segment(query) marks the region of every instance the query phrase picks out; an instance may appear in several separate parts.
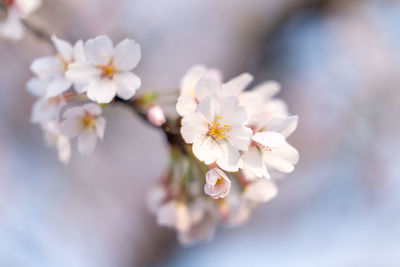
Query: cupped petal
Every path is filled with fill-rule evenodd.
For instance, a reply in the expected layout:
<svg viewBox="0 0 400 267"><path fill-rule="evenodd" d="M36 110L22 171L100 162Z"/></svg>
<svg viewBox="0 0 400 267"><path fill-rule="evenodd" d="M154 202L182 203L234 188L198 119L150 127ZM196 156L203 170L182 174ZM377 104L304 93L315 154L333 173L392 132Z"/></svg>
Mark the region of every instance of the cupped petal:
<svg viewBox="0 0 400 267"><path fill-rule="evenodd" d="M206 74L207 72L207 67L203 65L199 64L193 66L187 71L183 77L180 82L180 91L182 94L186 94L190 95L194 97L195 93L195 88L200 78Z"/></svg>
<svg viewBox="0 0 400 267"><path fill-rule="evenodd" d="M54 56L45 56L47 57L43 57L35 59L32 63L30 67L31 71L40 78L45 79L53 78L58 76L64 73L64 68L65 66L63 62L58 58Z"/></svg>
<svg viewBox="0 0 400 267"><path fill-rule="evenodd" d="M49 98L57 96L63 93L69 89L71 88L72 82L63 76L60 76L50 81L47 88L46 93L46 98Z"/></svg>
<svg viewBox="0 0 400 267"><path fill-rule="evenodd" d="M54 34L51 38L52 41L56 49L58 54L63 58L68 61L70 61L72 60L73 52L73 48L71 44L64 40L60 39L55 35Z"/></svg>
<svg viewBox="0 0 400 267"><path fill-rule="evenodd" d="M78 151L83 155L90 155L94 150L96 146L97 140L96 134L92 132L82 132L78 137Z"/></svg>
<svg viewBox="0 0 400 267"><path fill-rule="evenodd" d="M101 139L103 139L104 135L105 128L106 126L106 122L105 118L101 117L97 118L95 122L96 128L96 132L97 136Z"/></svg>
<svg viewBox="0 0 400 267"><path fill-rule="evenodd" d="M96 65L99 64L108 64L111 59L113 55L113 45L111 39L107 36L103 35L97 37L93 39L88 40L85 44L85 53L88 59L91 63Z"/></svg>
<svg viewBox="0 0 400 267"><path fill-rule="evenodd" d="M179 96L177 100L176 109L177 113L181 116L185 116L191 113L195 112L196 108L197 108L197 104L195 100L191 95L184 94L180 96Z"/></svg>
<svg viewBox="0 0 400 267"><path fill-rule="evenodd" d="M248 73L244 73L230 80L222 85L222 92L224 96L235 95L239 94L240 93L253 81L253 76Z"/></svg>
<svg viewBox="0 0 400 267"><path fill-rule="evenodd" d="M285 137L289 136L294 132L297 127L298 121L298 116L293 116L289 117L279 118L274 118L270 120L266 123L267 129L269 131L275 132L279 132L281 134Z"/></svg>
<svg viewBox="0 0 400 267"><path fill-rule="evenodd" d="M219 145L219 152L218 157L216 162L219 167L225 171L234 172L238 170L240 157L239 151L231 144L228 142L223 142L223 143Z"/></svg>
<svg viewBox="0 0 400 267"><path fill-rule="evenodd" d="M141 85L141 79L137 76L134 74L130 72L122 72L124 73L119 73L114 76L114 81L116 82L117 86L117 95L121 98L125 100L132 98L136 91Z"/></svg>
<svg viewBox="0 0 400 267"><path fill-rule="evenodd" d="M135 68L139 62L141 58L141 50L139 44L137 44L134 40L130 39L126 39L121 42L115 47L114 56L114 62L118 70L127 71L129 71Z"/></svg>
<svg viewBox="0 0 400 267"><path fill-rule="evenodd" d="M65 74L67 78L73 82L78 84L85 85L97 80L101 77L101 69L95 67L91 65L78 63L73 63L69 65L68 69Z"/></svg>
<svg viewBox="0 0 400 267"><path fill-rule="evenodd" d="M218 91L219 91L221 86L219 81L214 77L210 75L201 78L197 83L195 91L197 100L200 101L208 97L216 95Z"/></svg>
<svg viewBox="0 0 400 267"><path fill-rule="evenodd" d="M272 149L272 151L263 151L263 159L267 166L271 167L276 170L283 173L291 173L294 169L294 165L299 161L299 155L297 150L289 144L285 142L285 144L276 148Z"/></svg>
<svg viewBox="0 0 400 267"><path fill-rule="evenodd" d="M115 96L117 92L117 87L115 82L109 79L101 79L91 83L88 88L87 93L88 98L96 102L101 103L108 103L112 101Z"/></svg>
<svg viewBox="0 0 400 267"><path fill-rule="evenodd" d="M199 160L204 161L204 163L208 165L214 162L219 158L221 157L221 150L217 142L212 138L208 136L204 136L204 137L197 140L193 143L193 148L192 146L193 153Z"/></svg>
<svg viewBox="0 0 400 267"><path fill-rule="evenodd" d="M205 117L200 113L196 112L197 113L192 113L183 117L182 122L181 121L182 126L180 131L182 136L186 143L192 143L200 139L206 135L208 131L208 123Z"/></svg>
<svg viewBox="0 0 400 267"><path fill-rule="evenodd" d="M82 106L82 108L90 114L96 116L100 115L102 112L102 110L100 106L94 103L89 103Z"/></svg>
<svg viewBox="0 0 400 267"><path fill-rule="evenodd" d="M286 143L285 138L284 136L279 133L270 131L265 131L267 132L260 132L256 133L252 136L252 140L257 143L270 148L274 148L282 145Z"/></svg>

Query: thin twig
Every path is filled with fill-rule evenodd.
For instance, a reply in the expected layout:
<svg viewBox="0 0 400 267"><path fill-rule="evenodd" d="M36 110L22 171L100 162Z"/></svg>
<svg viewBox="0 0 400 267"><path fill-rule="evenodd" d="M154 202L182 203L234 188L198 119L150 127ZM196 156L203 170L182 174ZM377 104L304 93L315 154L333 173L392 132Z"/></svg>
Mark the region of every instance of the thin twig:
<svg viewBox="0 0 400 267"><path fill-rule="evenodd" d="M51 36L49 33L42 29L36 26L25 20L21 20L27 30L32 33L35 37L48 43L52 44L51 37Z"/></svg>
<svg viewBox="0 0 400 267"><path fill-rule="evenodd" d="M179 132L179 127L180 121L171 120L167 118L165 123L159 127L155 125L149 121L146 114L138 104L137 101L127 101L120 98L116 98L115 102L123 104L127 106L136 114L147 124L155 128L162 130L166 137L168 142L171 146L175 146L180 149L180 150L184 155L188 155L186 144L181 136Z"/></svg>

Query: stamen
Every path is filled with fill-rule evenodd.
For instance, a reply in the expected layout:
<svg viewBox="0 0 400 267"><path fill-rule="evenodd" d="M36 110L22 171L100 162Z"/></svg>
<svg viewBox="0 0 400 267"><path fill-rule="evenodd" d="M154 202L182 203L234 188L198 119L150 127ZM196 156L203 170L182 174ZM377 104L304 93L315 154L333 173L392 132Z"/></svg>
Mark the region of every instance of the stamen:
<svg viewBox="0 0 400 267"><path fill-rule="evenodd" d="M216 121L212 122L210 126L209 124L209 135L211 135L214 139L219 140L220 140L231 137L225 133L229 133L231 131L229 124L224 124L222 127L220 121L218 120L222 120L224 118L221 116L217 116L216 119Z"/></svg>
<svg viewBox="0 0 400 267"><path fill-rule="evenodd" d="M225 181L221 178L218 178L215 185L219 185L224 184Z"/></svg>
<svg viewBox="0 0 400 267"><path fill-rule="evenodd" d="M102 76L104 78L113 78L114 75L119 72L116 68L115 64L113 63L114 59L112 58L108 64L104 65L100 65L98 66L102 71L101 77Z"/></svg>

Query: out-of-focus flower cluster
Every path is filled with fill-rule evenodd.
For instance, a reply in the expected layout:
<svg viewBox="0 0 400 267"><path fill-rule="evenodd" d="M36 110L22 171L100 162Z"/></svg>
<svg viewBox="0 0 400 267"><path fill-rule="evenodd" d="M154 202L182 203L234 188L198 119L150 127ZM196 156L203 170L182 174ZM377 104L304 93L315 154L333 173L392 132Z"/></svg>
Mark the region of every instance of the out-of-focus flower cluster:
<svg viewBox="0 0 400 267"><path fill-rule="evenodd" d="M112 41L106 36L99 36L84 43L80 40L73 45L53 35L52 40L57 54L36 59L31 63L31 70L36 75L27 82L27 90L33 94L37 99L32 109L31 121L40 125L43 131L48 144L57 148L60 160L66 164L70 161L71 153L70 138L78 137L78 149L81 154L88 155L94 150L98 138L103 139L106 122L102 115L102 109L116 97L125 100L131 99L141 84L141 79L131 72L141 59L141 51L139 45L131 39L126 39L114 47Z"/></svg>
<svg viewBox="0 0 400 267"><path fill-rule="evenodd" d="M22 38L24 33L24 26L22 20L27 18L29 15L35 11L41 6L42 2L41 0L0 0L0 37L12 40L18 40Z"/></svg>
<svg viewBox="0 0 400 267"><path fill-rule="evenodd" d="M162 180L149 194L149 207L156 215L158 224L177 229L179 242L189 244L197 241L210 239L219 221L226 225L238 225L246 222L252 211L259 203L267 202L277 195L277 187L274 182L274 174L292 172L299 157L297 150L285 140L297 127L298 116L289 116L287 105L281 100L273 97L280 91L280 85L272 80L262 83L251 90L244 91L254 78L246 72L223 84L220 71L197 64L189 70L183 78L180 85L180 94L176 107L178 114L182 117L180 132L183 139L187 144L187 152L176 148L171 150L171 165L169 171Z"/></svg>

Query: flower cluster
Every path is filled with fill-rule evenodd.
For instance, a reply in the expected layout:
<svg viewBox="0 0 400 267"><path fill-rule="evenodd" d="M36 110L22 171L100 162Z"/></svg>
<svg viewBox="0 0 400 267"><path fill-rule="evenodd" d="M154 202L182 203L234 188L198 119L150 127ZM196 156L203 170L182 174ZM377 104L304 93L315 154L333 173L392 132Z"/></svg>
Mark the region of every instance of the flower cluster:
<svg viewBox="0 0 400 267"><path fill-rule="evenodd" d="M289 115L286 104L281 100L273 97L280 91L280 85L272 81L265 82L250 90L245 90L254 78L246 72L224 83L218 70L208 68L202 65L196 65L189 70L181 81L180 92L176 107L178 113L181 117L180 135L187 144L186 151L173 150L170 172L150 194L149 203L152 211L156 214L158 223L176 229L181 243L186 244L201 240L207 240L211 237L218 222L229 225L237 225L246 221L254 208L260 203L269 201L277 195L277 189L272 176L276 173L291 173L299 158L297 150L285 140L296 129L298 117Z"/></svg>
<svg viewBox="0 0 400 267"><path fill-rule="evenodd" d="M22 38L24 33L24 26L22 20L28 17L32 13L38 9L42 3L41 0L0 0L0 10L1 14L0 19L0 37L12 40L18 40Z"/></svg>
<svg viewBox="0 0 400 267"><path fill-rule="evenodd" d="M66 164L70 161L71 151L70 138L78 137L78 149L81 154L88 155L94 150L98 138L103 139L106 122L102 115L102 109L116 97L126 100L131 99L141 84L141 79L131 72L140 61L141 53L139 45L130 39L126 39L114 47L111 40L106 36L99 36L84 43L80 40L73 45L53 35L52 40L57 54L36 59L31 63L31 71L36 75L27 82L27 90L38 98L33 106L31 119L32 123L38 123L43 130L48 144L57 148L60 160Z"/></svg>

